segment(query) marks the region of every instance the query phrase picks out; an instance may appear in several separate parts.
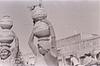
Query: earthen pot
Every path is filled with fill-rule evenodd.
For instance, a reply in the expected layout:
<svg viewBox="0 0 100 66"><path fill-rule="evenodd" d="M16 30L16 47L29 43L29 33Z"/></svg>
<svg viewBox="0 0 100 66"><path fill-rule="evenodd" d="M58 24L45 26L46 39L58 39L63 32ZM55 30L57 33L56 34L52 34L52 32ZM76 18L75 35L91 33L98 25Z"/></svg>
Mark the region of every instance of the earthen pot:
<svg viewBox="0 0 100 66"><path fill-rule="evenodd" d="M0 27L3 29L11 29L13 25L13 23L12 19L8 16L5 16L1 18L0 21Z"/></svg>
<svg viewBox="0 0 100 66"><path fill-rule="evenodd" d="M0 30L0 43L6 43L11 44L13 42L14 38L14 34L11 30L3 29L4 30Z"/></svg>
<svg viewBox="0 0 100 66"><path fill-rule="evenodd" d="M39 20L47 18L47 14L45 10L44 9L44 8L38 6L37 5L33 11L32 9L32 18L36 20Z"/></svg>

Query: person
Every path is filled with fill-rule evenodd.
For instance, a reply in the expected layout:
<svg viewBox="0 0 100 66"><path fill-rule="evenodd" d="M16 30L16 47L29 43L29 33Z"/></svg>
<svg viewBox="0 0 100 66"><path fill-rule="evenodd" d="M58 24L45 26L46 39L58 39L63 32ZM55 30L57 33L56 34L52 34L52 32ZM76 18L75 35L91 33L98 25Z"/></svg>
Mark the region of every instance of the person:
<svg viewBox="0 0 100 66"><path fill-rule="evenodd" d="M72 64L72 66L79 66L80 64L78 58L73 55L70 55L70 60Z"/></svg>
<svg viewBox="0 0 100 66"><path fill-rule="evenodd" d="M81 56L80 57L80 64L83 65L85 64L83 64L84 62L85 56L83 55Z"/></svg>
<svg viewBox="0 0 100 66"><path fill-rule="evenodd" d="M84 55L85 56L83 64L86 66L90 66L95 65L96 62L94 58L91 54L92 53L89 53Z"/></svg>
<svg viewBox="0 0 100 66"><path fill-rule="evenodd" d="M99 51L96 55L97 62L97 66L100 66L100 53Z"/></svg>
<svg viewBox="0 0 100 66"><path fill-rule="evenodd" d="M11 29L13 25L13 20L12 22L11 17L6 15L7 16L3 16L1 20L0 18L0 64L1 64L0 66L2 66L2 65L5 66L14 66L15 64L15 59L19 50L19 42L18 38L14 32L14 31L11 30Z"/></svg>
<svg viewBox="0 0 100 66"><path fill-rule="evenodd" d="M29 42L28 43L31 49L35 56L37 56L37 61L35 65L36 66L41 66L39 65L44 66L58 66L57 55L56 40L56 39L53 27L51 23L47 20L47 16L46 12L45 12L43 7L42 7L41 3L38 4L32 7L31 11L32 13L33 25L33 29L29 39ZM38 44L35 45L34 42L34 38L35 36L38 40Z"/></svg>
<svg viewBox="0 0 100 66"><path fill-rule="evenodd" d="M70 58L66 58L65 61L65 66L71 66L71 63Z"/></svg>

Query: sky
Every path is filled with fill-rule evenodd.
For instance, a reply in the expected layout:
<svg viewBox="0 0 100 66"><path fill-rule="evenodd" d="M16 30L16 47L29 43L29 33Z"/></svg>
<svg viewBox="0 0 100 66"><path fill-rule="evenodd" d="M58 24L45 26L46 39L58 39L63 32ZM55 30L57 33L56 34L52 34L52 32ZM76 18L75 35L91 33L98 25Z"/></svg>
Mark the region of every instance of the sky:
<svg viewBox="0 0 100 66"><path fill-rule="evenodd" d="M96 34L100 35L100 1L98 0L91 0L93 1L87 0L62 0L64 1L60 0L59 1L57 0L43 0L43 5L45 9L46 10L48 15L48 19L52 24L54 28L56 35L57 40L60 39L76 34L81 32L88 33ZM28 42L30 34L32 30L32 24L31 13L28 7L32 5L34 2L32 0L28 1L30 0L20 0L22 1L15 0L11 1L13 0L0 0L0 18L5 15L10 15L12 18L14 22L14 25L12 29L17 35L19 39L20 43L20 48L23 54L30 53L31 51L28 45Z"/></svg>
<svg viewBox="0 0 100 66"><path fill-rule="evenodd" d="M50 1L48 2L53 1L100 1L98 0L41 0L44 1ZM1 1L40 1L38 0L0 0Z"/></svg>

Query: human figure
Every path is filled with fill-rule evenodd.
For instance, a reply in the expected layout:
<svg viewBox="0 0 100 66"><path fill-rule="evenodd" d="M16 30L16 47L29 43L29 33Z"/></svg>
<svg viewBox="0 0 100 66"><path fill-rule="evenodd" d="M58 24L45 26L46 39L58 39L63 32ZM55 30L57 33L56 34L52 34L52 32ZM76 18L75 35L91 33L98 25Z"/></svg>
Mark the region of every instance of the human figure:
<svg viewBox="0 0 100 66"><path fill-rule="evenodd" d="M70 55L70 60L72 64L72 66L79 66L80 64L78 58L73 55Z"/></svg>
<svg viewBox="0 0 100 66"><path fill-rule="evenodd" d="M29 39L29 43L28 41L30 47L32 50L35 56L37 56L37 60L40 58L41 58L43 59L39 62L38 60L36 64L36 66L40 66L40 62L41 64L41 66L46 66L44 65L49 66L58 66L57 56L57 52L56 49L57 51L56 44L56 39L53 27L49 21L47 19L47 15L45 11L44 12L44 7L43 9L41 3L40 3L37 5L33 6L32 10L31 8L32 13L33 25L33 29ZM34 43L34 38L35 36L38 40L38 44L36 46ZM39 65L37 65L38 62ZM41 62L44 61L43 63ZM51 37L51 41L50 39Z"/></svg>
<svg viewBox="0 0 100 66"><path fill-rule="evenodd" d="M97 62L97 66L100 66L100 53L99 51L96 55Z"/></svg>
<svg viewBox="0 0 100 66"><path fill-rule="evenodd" d="M91 66L95 64L95 60L91 54L92 53L87 53L89 54L85 54L85 56L84 63L82 63L86 66Z"/></svg>
<svg viewBox="0 0 100 66"><path fill-rule="evenodd" d="M71 63L70 58L66 58L65 61L65 63L66 61L65 66L71 66Z"/></svg>
<svg viewBox="0 0 100 66"><path fill-rule="evenodd" d="M13 21L12 21L10 16L3 16L2 20L1 18L0 21L0 63L1 65L0 66L3 64L3 66L14 66L15 65L14 62L15 64L15 59L18 53L19 49L19 42L18 38L14 32L14 31L11 30L11 29L13 25Z"/></svg>
<svg viewBox="0 0 100 66"><path fill-rule="evenodd" d="M84 65L84 62L85 56L80 56L80 64L83 65Z"/></svg>

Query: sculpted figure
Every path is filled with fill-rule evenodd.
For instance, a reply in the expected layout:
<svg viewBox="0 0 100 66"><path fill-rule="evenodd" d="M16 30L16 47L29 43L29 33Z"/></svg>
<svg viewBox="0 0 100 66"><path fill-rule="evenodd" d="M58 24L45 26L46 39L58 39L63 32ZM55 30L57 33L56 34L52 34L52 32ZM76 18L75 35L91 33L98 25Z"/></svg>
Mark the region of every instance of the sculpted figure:
<svg viewBox="0 0 100 66"><path fill-rule="evenodd" d="M11 30L12 26L13 26L13 22L10 16L3 16L0 20L0 64L3 64L1 65L0 66L4 65L2 66L14 66L15 60L16 57L19 50L19 42L18 38L14 32L14 31Z"/></svg>
<svg viewBox="0 0 100 66"><path fill-rule="evenodd" d="M33 29L29 39L29 43L28 41L30 47L34 54L37 58L36 66L58 66L57 55L56 40L55 33L52 25L47 19L47 15L44 9L41 4L40 2L39 4L37 4L31 7L31 9L30 9L32 13L33 27ZM37 39L37 44L34 44L34 42L35 36L38 40ZM42 59L41 60L41 61L38 60Z"/></svg>

